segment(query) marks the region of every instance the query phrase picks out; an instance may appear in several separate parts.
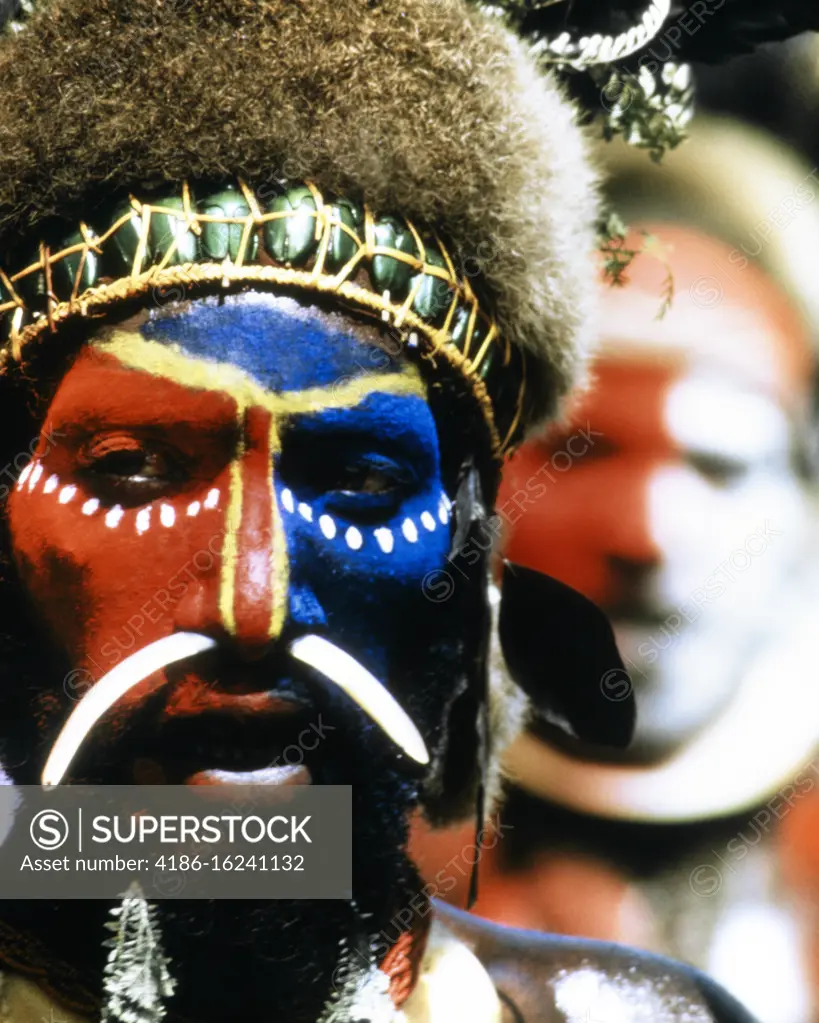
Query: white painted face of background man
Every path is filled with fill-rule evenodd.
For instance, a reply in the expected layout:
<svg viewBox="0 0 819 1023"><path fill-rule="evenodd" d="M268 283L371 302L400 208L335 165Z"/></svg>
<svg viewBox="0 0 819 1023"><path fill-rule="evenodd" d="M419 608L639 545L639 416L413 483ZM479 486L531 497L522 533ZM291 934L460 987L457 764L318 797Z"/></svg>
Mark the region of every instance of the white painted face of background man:
<svg viewBox="0 0 819 1023"><path fill-rule="evenodd" d="M760 649L780 627L804 556L810 519L807 492L795 453L809 398L811 358L806 332L775 283L724 244L680 225L640 225L660 237L669 266L644 254L636 259L627 289L609 289L604 299L604 345L595 370L595 385L581 403L567 432L529 449L511 463L505 482L505 500L520 505L508 557L545 571L578 588L608 611L639 700L637 738L628 755L635 760L657 760L678 748L718 714L735 693ZM594 433L583 455L563 475L550 466L550 456L565 447L568 435L588 424ZM664 277L671 272L677 293L669 313L657 319ZM534 477L528 509L519 494Z"/></svg>

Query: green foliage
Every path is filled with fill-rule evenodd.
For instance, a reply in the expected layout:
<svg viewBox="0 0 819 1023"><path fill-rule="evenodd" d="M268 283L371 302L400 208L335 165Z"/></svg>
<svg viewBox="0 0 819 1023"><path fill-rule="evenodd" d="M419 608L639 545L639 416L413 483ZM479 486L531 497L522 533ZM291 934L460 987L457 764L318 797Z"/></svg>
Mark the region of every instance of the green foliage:
<svg viewBox="0 0 819 1023"><path fill-rule="evenodd" d="M604 260L604 277L611 286L621 287L628 284L628 271L635 257L644 254L661 262L666 270L661 292L661 305L655 318L659 320L663 319L672 306L675 293L674 279L665 248L657 237L646 231L640 231L639 235L644 241L638 248L627 247L628 228L616 212L610 210L598 228L599 248Z"/></svg>

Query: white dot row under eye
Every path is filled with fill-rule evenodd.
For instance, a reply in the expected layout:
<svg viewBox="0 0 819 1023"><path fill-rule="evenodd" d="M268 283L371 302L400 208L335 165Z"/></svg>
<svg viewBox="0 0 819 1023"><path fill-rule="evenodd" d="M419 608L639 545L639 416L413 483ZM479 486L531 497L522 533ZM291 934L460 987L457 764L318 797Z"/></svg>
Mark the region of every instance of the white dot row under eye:
<svg viewBox="0 0 819 1023"><path fill-rule="evenodd" d="M435 514L426 509L419 517L420 526L410 517L406 517L401 524L400 533L409 544L417 544L422 530L433 533L440 523L443 527L449 523L452 505L448 497L442 490ZM78 494L78 488L73 484L60 485L59 476L52 474L46 478L42 489L44 494L57 493L58 504L69 505ZM308 523L314 523L313 508L306 502L296 502L292 490L283 487L280 496L282 505L289 514L297 514ZM16 488L21 489L27 484L29 493L33 491L44 474L43 466L38 459L26 465L18 480ZM188 504L185 515L190 518L196 517L203 508L211 510L218 508L221 494L219 488L211 488L203 501L196 500ZM395 550L396 536L392 529L383 526L372 530L372 538L385 555ZM135 512L134 521L136 532L141 535L149 530L153 522L154 505L148 505ZM348 526L344 532L344 540L352 551L361 550L365 544L365 534L356 526ZM325 513L319 517L318 528L327 540L335 540L340 528L332 516ZM170 504L163 502L159 506L159 524L165 528L172 528L177 522L177 510ZM109 529L116 529L126 517L126 511L118 504L105 511L104 522ZM82 515L93 517L102 508L98 498L89 498L81 506Z"/></svg>
<svg viewBox="0 0 819 1023"><path fill-rule="evenodd" d="M423 531L432 533L439 527L448 525L451 514L451 503L447 495L442 491L435 514L428 510L423 511L419 517L420 527L412 517L405 518L397 531L383 526L373 529L371 537L384 554L389 554L394 551L396 543L396 533L401 534L406 542L413 544L417 543ZM285 487L281 490L280 497L281 505L288 514L298 515L308 523L314 523L314 515L312 507L307 502L297 502L291 490ZM348 526L343 533L345 543L353 551L361 550L365 544L367 535L355 526ZM335 539L339 532L340 526L333 517L324 513L319 516L317 525L323 536L329 540Z"/></svg>
<svg viewBox="0 0 819 1023"><path fill-rule="evenodd" d="M60 485L59 477L55 474L50 474L43 482L42 493L48 495L56 493L58 504L65 505L72 503L79 491L74 484ZM25 466L17 482L17 489L22 490L26 485L29 493L33 492L44 475L43 465L37 459ZM211 488L203 500L196 500L189 503L184 513L186 517L195 518L202 509L214 510L218 508L221 495L219 488ZM133 517L136 532L141 535L152 527L155 505L149 505L139 509ZM172 528L177 522L178 514L174 506L166 502L161 502L158 507L159 524L165 528ZM126 511L118 504L106 509L103 522L110 529L116 529L126 517ZM89 498L80 506L83 516L92 517L101 509L101 501L96 498Z"/></svg>

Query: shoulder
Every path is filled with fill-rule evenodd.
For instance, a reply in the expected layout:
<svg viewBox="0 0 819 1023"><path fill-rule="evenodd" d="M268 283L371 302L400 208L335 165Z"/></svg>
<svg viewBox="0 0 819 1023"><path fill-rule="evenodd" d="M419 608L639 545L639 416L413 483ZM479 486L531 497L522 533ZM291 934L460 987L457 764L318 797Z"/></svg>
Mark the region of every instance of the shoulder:
<svg viewBox="0 0 819 1023"><path fill-rule="evenodd" d="M620 1023L756 1023L749 1013L720 987L697 970L666 958L612 944L503 927L436 902L436 915L443 924L468 946L485 967L507 1007L507 1023L597 1023L604 1020Z"/></svg>

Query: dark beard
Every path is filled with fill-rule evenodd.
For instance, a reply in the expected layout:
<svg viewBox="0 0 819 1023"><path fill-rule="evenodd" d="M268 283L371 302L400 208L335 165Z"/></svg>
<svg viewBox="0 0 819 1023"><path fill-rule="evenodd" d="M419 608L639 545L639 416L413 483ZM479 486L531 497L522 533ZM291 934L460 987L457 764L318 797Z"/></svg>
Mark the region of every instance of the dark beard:
<svg viewBox="0 0 819 1023"><path fill-rule="evenodd" d="M404 802L392 780L379 783L377 810L373 810L376 793L354 789L355 818L353 885L357 901L199 901L161 900L156 903L158 920L176 991L167 1004L170 1023L254 1023L278 1018L287 1023L316 1023L337 988L345 960L354 972L363 974L380 959L402 931L395 914L414 904L422 883L404 851L407 824L399 806ZM111 905L101 901L66 900L62 902L0 901L0 920L47 947L49 960L25 965L45 968L45 978L61 995L60 980L68 966L78 982L102 1002L102 978L106 955L101 942L107 936L103 926ZM19 961L20 946L8 950Z"/></svg>
<svg viewBox="0 0 819 1023"><path fill-rule="evenodd" d="M423 884L405 852L409 818L418 801L418 785L398 772L388 742L377 732L366 739L351 719L343 758L343 777L321 779L353 786L353 903L338 901L206 901L159 900L155 905L176 991L168 1003L169 1019L197 1023L229 1023L280 1018L287 1023L316 1023L335 989L342 953L361 972L382 957L401 932L393 917L415 899ZM53 711L54 701L67 702L50 680L65 678L70 668L28 609L13 572L6 563L0 590L2 640L0 644L0 722L7 723L0 738L0 764L16 784L38 784L47 745L54 739L54 726L38 727L37 718ZM107 935L103 925L112 906L102 900L57 902L0 900L0 922L32 938L47 950L49 984L64 995L59 978L70 974L73 982L103 1001L102 978L107 953L102 944Z"/></svg>
<svg viewBox="0 0 819 1023"><path fill-rule="evenodd" d="M338 901L157 900L157 917L176 990L167 1004L169 1023L232 1023L281 1019L287 1023L316 1023L330 999L337 996L344 962L359 975L378 963L403 929L395 917L410 906L417 907L422 882L405 852L409 814L417 799L413 788L382 765L374 772L370 763L370 782L358 778L353 785L353 903ZM103 901L68 900L54 903L43 901L0 901L0 920L37 940L48 952L47 960L24 964L44 968L48 983L65 996L59 982L66 964L95 999L104 1001L102 983L106 952L101 943L107 935L103 925L112 905ZM7 950L19 960L19 947Z"/></svg>
<svg viewBox="0 0 819 1023"><path fill-rule="evenodd" d="M406 854L407 818L411 805L405 783L380 771L377 783L354 785L353 890L357 895L354 904L336 901L198 902L163 901L158 904L165 948L172 961L171 971L178 988L168 1007L189 1020L216 1023L278 1019L292 1023L316 1023L342 974L342 952L355 971L363 972L398 938L401 929L393 918L415 898L423 885Z"/></svg>
<svg viewBox="0 0 819 1023"><path fill-rule="evenodd" d="M352 708L344 725L332 734L342 746L331 759L340 773L316 780L353 786L353 903L326 901L159 901L158 917L176 991L168 1005L170 1023L231 1023L281 1019L283 1023L316 1023L335 990L334 983L344 958L363 973L371 963L379 963L404 928L396 921L412 911L412 925L423 924L428 907L417 909L422 882L406 853L409 816L419 803L419 783L398 770L390 741L367 722L358 708ZM474 799L479 689L474 680L483 670L479 650L484 621L482 585L464 585L444 607L424 601L413 611L414 631L394 657L396 692L417 696L417 722L439 767L424 783L423 802L436 819L446 820ZM59 681L71 676L71 668L30 609L13 565L0 562L0 763L16 784L37 784L48 750L65 715L70 691L59 687ZM73 901L59 903L0 901L0 954L3 922L35 937L48 951L47 981L59 992L64 963L73 971L74 983L101 1001L106 917L112 907L102 901ZM9 547L0 515L0 560ZM484 563L473 570L480 577Z"/></svg>

